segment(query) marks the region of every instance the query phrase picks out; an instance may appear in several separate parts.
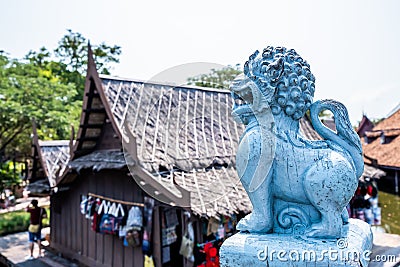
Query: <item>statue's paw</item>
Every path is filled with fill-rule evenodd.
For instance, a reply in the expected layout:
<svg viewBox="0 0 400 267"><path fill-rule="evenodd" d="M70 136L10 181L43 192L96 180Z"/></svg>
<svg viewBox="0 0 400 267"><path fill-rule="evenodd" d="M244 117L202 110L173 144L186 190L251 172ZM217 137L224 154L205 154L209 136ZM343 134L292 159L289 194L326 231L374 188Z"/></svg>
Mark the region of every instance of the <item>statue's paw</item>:
<svg viewBox="0 0 400 267"><path fill-rule="evenodd" d="M269 221L258 216L254 216L253 214L249 214L239 221L236 227L236 229L242 232L247 231L252 233L256 232L257 233L266 233L271 231L272 227L269 222Z"/></svg>
<svg viewBox="0 0 400 267"><path fill-rule="evenodd" d="M332 229L328 230L328 227L324 227L322 224L319 223L312 225L311 230L310 228L307 232L306 230L306 236L309 238L336 238L340 237L340 230L339 233L336 229Z"/></svg>

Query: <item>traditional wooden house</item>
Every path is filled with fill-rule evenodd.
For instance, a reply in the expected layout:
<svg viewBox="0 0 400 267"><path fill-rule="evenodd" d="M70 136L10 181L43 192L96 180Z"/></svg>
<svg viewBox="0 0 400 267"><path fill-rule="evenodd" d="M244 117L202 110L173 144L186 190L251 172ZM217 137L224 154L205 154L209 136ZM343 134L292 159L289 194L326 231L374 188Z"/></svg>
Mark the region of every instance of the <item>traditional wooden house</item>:
<svg viewBox="0 0 400 267"><path fill-rule="evenodd" d="M230 217L235 214L245 214L251 210L251 204L237 177L234 167L235 159L235 147L243 129L231 119L230 110L233 103L228 91L181 86L176 87L170 85L104 76L99 77L90 50L81 119L74 146L71 151L71 159L68 173L57 180L57 192L51 196L51 247L68 257L90 266L143 266L144 255L142 247L124 246L124 240L115 235L104 234L91 230L93 222L80 213L82 197L90 196L130 207L140 207L146 215L145 204L154 199L152 225L146 237L152 246L151 254L156 266L192 266L193 262L179 255L181 239L191 221L196 243L203 243L207 237L207 223L220 221L224 217ZM124 153L124 143L129 153ZM143 224L142 235L147 226ZM170 229L172 225L174 229L172 236Z"/></svg>
<svg viewBox="0 0 400 267"><path fill-rule="evenodd" d="M366 132L371 131L373 129L374 125L369 119L366 115L363 115L362 119L359 124L359 126L357 128L357 134L361 137L359 138L364 138Z"/></svg>
<svg viewBox="0 0 400 267"><path fill-rule="evenodd" d="M70 156L70 140L45 141L39 140L36 128L36 123L33 124L32 145L32 157L31 164L28 175L28 184L25 190L32 196L45 196L50 194L51 188L55 188L57 177L62 176L67 166Z"/></svg>
<svg viewBox="0 0 400 267"><path fill-rule="evenodd" d="M189 86L179 86L99 75L89 49L88 66L81 119L75 143L72 149L68 172L56 181L57 191L51 197L51 247L66 256L89 266L143 266L144 254L151 254L156 266L193 266L193 259L180 256L180 243L188 228L189 224L193 226L194 242L200 245L214 236L221 236L220 230L227 232L234 226L235 219L251 211L251 204L238 178L235 168L236 147L244 128L236 124L230 115L233 102L229 92L224 90ZM126 239L92 230L94 221L81 213L81 209L87 196L112 203L122 204L129 208L138 207L142 209L145 219L141 230L143 244L148 241L152 247L150 251L142 246L126 246ZM307 139L320 139L307 118L300 120L301 131Z"/></svg>
<svg viewBox="0 0 400 267"><path fill-rule="evenodd" d="M368 165L376 167L385 171L387 175L380 180L380 185L386 188L386 190L392 191L398 193L399 191L400 156L398 152L400 149L400 109L397 110L388 117L380 122L370 130L365 132L362 140L365 162Z"/></svg>

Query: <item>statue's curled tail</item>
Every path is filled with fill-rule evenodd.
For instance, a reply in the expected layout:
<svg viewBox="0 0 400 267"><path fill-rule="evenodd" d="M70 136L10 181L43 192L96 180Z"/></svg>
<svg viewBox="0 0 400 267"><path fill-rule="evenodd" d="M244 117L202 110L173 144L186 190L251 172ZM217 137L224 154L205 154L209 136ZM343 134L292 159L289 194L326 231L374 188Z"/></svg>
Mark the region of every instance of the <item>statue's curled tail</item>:
<svg viewBox="0 0 400 267"><path fill-rule="evenodd" d="M342 103L332 100L321 100L313 103L310 108L311 121L318 134L329 142L332 149L337 150L341 147L345 149L352 160L354 169L358 178L362 175L364 167L361 144L360 139L350 123L346 107ZM336 133L324 125L322 123L319 118L319 113L327 109L333 113L336 127Z"/></svg>

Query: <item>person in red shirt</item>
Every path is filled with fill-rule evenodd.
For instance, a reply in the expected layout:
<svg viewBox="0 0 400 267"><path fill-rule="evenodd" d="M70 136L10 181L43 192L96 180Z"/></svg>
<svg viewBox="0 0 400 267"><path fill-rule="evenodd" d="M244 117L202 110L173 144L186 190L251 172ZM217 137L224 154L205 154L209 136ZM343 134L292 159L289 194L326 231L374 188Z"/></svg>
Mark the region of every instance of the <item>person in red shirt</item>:
<svg viewBox="0 0 400 267"><path fill-rule="evenodd" d="M35 199L31 201L31 205L26 208L26 211L30 213L30 226L28 231L29 233L29 238L30 246L29 244L30 252L30 256L28 256L28 260L34 259L33 254L34 246L34 242L37 242L39 249L39 257L43 256L42 255L41 248L41 237L42 219L47 217L46 209L38 207L38 201Z"/></svg>

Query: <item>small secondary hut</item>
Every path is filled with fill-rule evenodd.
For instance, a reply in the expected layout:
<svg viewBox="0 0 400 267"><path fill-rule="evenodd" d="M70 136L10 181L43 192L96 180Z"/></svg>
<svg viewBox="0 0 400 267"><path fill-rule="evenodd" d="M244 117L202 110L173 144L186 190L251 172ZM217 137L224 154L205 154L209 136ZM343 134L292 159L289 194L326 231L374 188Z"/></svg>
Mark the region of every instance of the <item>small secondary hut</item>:
<svg viewBox="0 0 400 267"><path fill-rule="evenodd" d="M29 183L25 190L32 196L44 196L49 195L52 189L56 184L56 178L62 176L67 167L70 157L70 141L66 140L46 141L39 140L36 129L36 125L34 122L33 127L32 152L32 160L28 178Z"/></svg>

